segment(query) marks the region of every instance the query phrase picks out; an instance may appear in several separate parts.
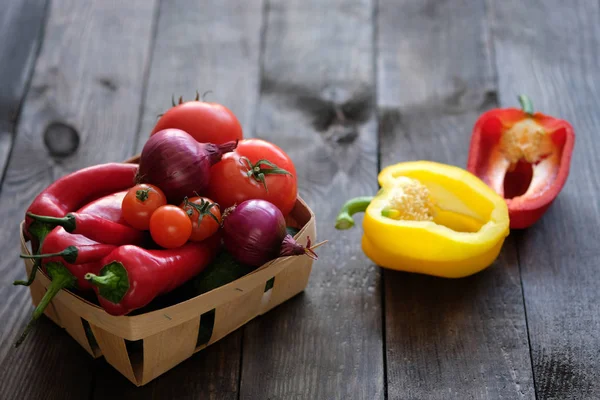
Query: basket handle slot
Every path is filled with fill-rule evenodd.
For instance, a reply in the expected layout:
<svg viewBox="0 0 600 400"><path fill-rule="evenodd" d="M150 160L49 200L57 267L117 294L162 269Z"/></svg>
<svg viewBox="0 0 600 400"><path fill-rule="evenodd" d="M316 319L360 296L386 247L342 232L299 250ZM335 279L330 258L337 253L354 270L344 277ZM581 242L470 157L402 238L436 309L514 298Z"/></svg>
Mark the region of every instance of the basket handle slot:
<svg viewBox="0 0 600 400"><path fill-rule="evenodd" d="M201 315L200 320L197 342L196 343L196 350L205 345L209 342L212 336L215 321L216 309L213 308L212 310L206 312Z"/></svg>
<svg viewBox="0 0 600 400"><path fill-rule="evenodd" d="M261 315L267 308L269 304L273 291L273 289L275 281L275 277L273 277L267 281L265 285L264 292L261 299L260 312Z"/></svg>
<svg viewBox="0 0 600 400"><path fill-rule="evenodd" d="M137 382L141 382L142 379L144 354L143 349L143 339L132 341L124 339L126 350Z"/></svg>
<svg viewBox="0 0 600 400"><path fill-rule="evenodd" d="M264 291L265 293L272 289L274 285L275 279L275 277L273 277L266 282Z"/></svg>
<svg viewBox="0 0 600 400"><path fill-rule="evenodd" d="M90 325L88 321L82 318L81 317L81 322L83 326L86 337L89 345L94 355L94 357L98 357L101 353L101 351Z"/></svg>

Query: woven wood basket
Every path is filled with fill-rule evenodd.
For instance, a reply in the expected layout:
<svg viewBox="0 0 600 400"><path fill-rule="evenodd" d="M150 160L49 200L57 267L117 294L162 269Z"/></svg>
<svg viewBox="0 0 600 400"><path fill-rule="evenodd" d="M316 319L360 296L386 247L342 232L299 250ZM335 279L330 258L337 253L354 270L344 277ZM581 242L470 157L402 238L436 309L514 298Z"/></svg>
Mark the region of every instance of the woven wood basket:
<svg viewBox="0 0 600 400"><path fill-rule="evenodd" d="M142 314L130 316L112 316L96 305L67 290L61 290L45 310L45 315L61 327L95 358L103 356L109 364L137 386L142 386L169 370L199 351L216 342L258 316L263 314L301 292L307 286L313 263L308 256L296 256L277 259L230 283L175 305ZM295 237L299 243L306 245L308 237L316 243L316 228L314 214L302 199L298 198L288 220L301 228ZM40 269L30 289L33 304L37 305L45 293L50 282L48 276ZM21 249L24 254L31 254L23 233L23 221L21 227ZM33 260L24 259L27 275L33 269ZM207 338L202 326L211 326L212 330ZM136 162L137 157L127 161ZM200 341L200 336L207 339Z"/></svg>

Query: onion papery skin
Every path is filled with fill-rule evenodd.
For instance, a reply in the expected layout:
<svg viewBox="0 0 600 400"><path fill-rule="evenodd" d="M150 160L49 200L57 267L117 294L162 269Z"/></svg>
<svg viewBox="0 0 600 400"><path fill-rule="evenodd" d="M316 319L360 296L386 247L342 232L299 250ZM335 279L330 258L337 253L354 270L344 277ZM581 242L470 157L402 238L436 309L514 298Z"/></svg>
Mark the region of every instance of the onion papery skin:
<svg viewBox="0 0 600 400"><path fill-rule="evenodd" d="M210 181L210 167L221 160L223 154L233 151L237 147L237 142L229 142L219 145L208 143L199 143L192 136L180 129L165 129L151 136L147 141L141 153L136 181L140 183L147 183L156 185L163 191L171 204L177 204L185 198L204 194Z"/></svg>

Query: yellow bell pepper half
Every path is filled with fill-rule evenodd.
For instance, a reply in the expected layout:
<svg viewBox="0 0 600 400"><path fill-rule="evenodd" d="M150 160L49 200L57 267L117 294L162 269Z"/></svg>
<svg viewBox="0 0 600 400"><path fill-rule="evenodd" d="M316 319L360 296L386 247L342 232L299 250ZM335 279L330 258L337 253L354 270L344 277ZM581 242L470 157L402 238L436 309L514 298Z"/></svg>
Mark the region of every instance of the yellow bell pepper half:
<svg viewBox="0 0 600 400"><path fill-rule="evenodd" d="M364 211L362 248L366 256L381 267L448 278L459 278L474 274L490 266L498 256L505 239L509 233L509 217L506 202L480 179L464 169L455 166L429 161L413 161L400 163L384 168L377 177L381 188L375 197L366 196L349 200L343 207L336 220L336 229L350 229L354 224L352 214Z"/></svg>

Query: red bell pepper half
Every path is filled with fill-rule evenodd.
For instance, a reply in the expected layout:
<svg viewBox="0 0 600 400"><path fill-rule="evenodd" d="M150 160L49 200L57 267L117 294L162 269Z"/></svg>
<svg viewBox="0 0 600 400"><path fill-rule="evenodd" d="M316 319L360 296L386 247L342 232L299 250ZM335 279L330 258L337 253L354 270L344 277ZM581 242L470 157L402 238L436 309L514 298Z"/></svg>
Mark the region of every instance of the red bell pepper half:
<svg viewBox="0 0 600 400"><path fill-rule="evenodd" d="M495 191L505 198L509 211L510 227L514 229L526 228L532 225L544 214L565 184L568 176L575 137L574 131L569 122L534 111L531 101L522 94L519 98L522 109L513 108L493 109L482 114L476 122L472 134L467 165L467 169L482 180Z"/></svg>

